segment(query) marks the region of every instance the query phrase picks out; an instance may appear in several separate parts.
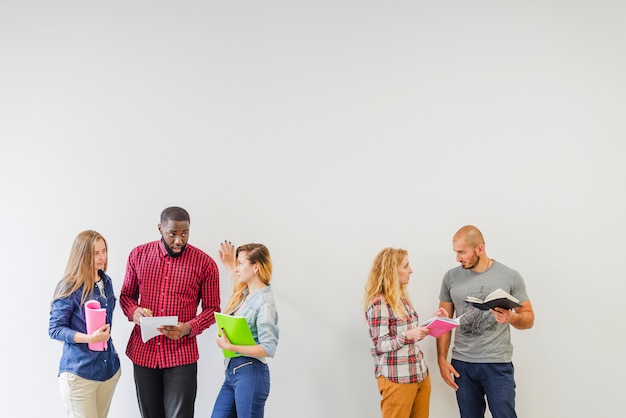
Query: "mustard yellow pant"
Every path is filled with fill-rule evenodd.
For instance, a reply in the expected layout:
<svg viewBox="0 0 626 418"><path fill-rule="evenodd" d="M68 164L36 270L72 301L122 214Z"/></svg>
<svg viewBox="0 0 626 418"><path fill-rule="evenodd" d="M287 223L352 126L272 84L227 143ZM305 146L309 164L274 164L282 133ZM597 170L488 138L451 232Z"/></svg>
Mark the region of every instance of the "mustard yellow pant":
<svg viewBox="0 0 626 418"><path fill-rule="evenodd" d="M429 414L429 405L431 389L430 377L428 375L422 382L416 383L402 384L391 382L383 376L377 378L378 387L381 397L380 405L383 418L428 418Z"/></svg>

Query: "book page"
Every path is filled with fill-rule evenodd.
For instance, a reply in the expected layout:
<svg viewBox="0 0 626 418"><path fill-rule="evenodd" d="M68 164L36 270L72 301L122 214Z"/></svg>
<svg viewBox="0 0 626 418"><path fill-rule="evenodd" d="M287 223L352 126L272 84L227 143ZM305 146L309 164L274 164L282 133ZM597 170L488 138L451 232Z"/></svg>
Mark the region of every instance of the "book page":
<svg viewBox="0 0 626 418"><path fill-rule="evenodd" d="M511 295L507 292L500 288L498 288L487 296L485 299L485 302L492 300L499 299L508 299L513 301L519 304L519 300Z"/></svg>
<svg viewBox="0 0 626 418"><path fill-rule="evenodd" d="M178 325L178 316L157 316L155 317L140 317L140 323L142 339L144 343L153 338L159 335L163 335L156 328L166 325L174 326Z"/></svg>

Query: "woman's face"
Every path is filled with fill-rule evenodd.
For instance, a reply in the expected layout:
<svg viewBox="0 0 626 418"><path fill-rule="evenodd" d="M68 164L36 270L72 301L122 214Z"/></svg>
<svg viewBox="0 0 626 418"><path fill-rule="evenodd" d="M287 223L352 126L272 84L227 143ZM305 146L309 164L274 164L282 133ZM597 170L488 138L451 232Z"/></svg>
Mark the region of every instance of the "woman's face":
<svg viewBox="0 0 626 418"><path fill-rule="evenodd" d="M107 250L106 245L103 239L98 239L94 246L94 264L95 270L103 270L107 260Z"/></svg>
<svg viewBox="0 0 626 418"><path fill-rule="evenodd" d="M256 276L258 268L248 260L246 251L242 251L238 254L237 261L237 266L235 272L240 282L244 283L249 284L254 277Z"/></svg>
<svg viewBox="0 0 626 418"><path fill-rule="evenodd" d="M410 276L411 275L413 271L410 266L409 263L408 255L405 255L401 264L399 265L398 270L398 276L400 284L400 285L404 285L408 284Z"/></svg>

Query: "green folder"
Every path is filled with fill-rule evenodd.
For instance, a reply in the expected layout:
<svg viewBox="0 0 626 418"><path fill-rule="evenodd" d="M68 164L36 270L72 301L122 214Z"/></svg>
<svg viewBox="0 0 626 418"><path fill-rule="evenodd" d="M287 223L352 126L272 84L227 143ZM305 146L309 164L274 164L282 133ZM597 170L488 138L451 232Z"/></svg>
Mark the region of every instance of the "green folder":
<svg viewBox="0 0 626 418"><path fill-rule="evenodd" d="M237 316L227 315L215 312L214 314L218 328L218 335L221 335L221 329L224 329L227 337L232 344L245 346L252 345L257 345L254 339L245 317L241 316ZM239 353L227 350L223 350L224 356L227 357L237 357L242 355Z"/></svg>

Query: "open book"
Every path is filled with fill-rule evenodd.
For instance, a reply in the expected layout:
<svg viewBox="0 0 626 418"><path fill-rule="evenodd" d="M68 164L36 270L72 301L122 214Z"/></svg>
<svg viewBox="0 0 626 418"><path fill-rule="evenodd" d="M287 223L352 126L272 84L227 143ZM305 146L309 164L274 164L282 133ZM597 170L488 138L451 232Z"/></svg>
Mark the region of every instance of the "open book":
<svg viewBox="0 0 626 418"><path fill-rule="evenodd" d="M436 338L441 336L455 328L460 325L460 319L470 311L466 311L466 312L456 318L434 317L421 324L429 329L429 335Z"/></svg>
<svg viewBox="0 0 626 418"><path fill-rule="evenodd" d="M219 334L221 337L221 330L223 329L228 339L232 344L246 346L256 344L246 319L244 316L237 316L222 314L223 313L214 312ZM227 357L236 357L241 355L239 353L227 350L223 350L224 356Z"/></svg>
<svg viewBox="0 0 626 418"><path fill-rule="evenodd" d="M497 307L507 309L511 309L522 306L519 300L500 288L491 293L483 300L475 297L469 296L466 299L467 302L478 309L485 310L493 309Z"/></svg>

